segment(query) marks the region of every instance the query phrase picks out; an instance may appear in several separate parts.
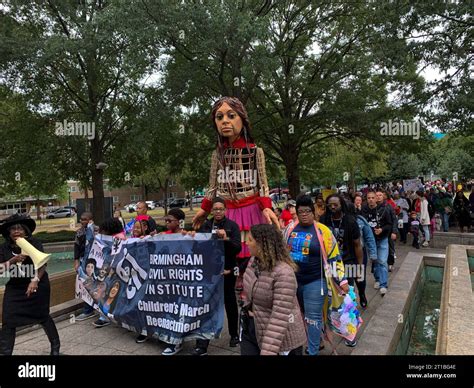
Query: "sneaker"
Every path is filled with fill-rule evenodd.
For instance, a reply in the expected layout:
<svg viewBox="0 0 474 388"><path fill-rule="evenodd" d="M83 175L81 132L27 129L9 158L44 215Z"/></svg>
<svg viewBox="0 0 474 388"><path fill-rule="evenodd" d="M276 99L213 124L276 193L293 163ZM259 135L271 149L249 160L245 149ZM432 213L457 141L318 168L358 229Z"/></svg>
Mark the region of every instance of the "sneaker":
<svg viewBox="0 0 474 388"><path fill-rule="evenodd" d="M92 313L86 314L82 313L75 317L75 321L79 321L78 322L86 320L91 318L95 316L96 315L95 311L90 312Z"/></svg>
<svg viewBox="0 0 474 388"><path fill-rule="evenodd" d="M144 335L140 334L140 335L136 337L135 342L138 343L143 343L147 341L148 337Z"/></svg>
<svg viewBox="0 0 474 388"><path fill-rule="evenodd" d="M238 344L239 346L240 341L238 336L234 336L236 337L231 337L229 344L229 347L237 347Z"/></svg>
<svg viewBox="0 0 474 388"><path fill-rule="evenodd" d="M179 344L175 345L171 345L165 349L162 353L163 356L169 356L174 355L181 351L182 349L182 344Z"/></svg>
<svg viewBox="0 0 474 388"><path fill-rule="evenodd" d="M198 347L193 350L192 355L197 356L204 356L208 354L207 351L207 349Z"/></svg>
<svg viewBox="0 0 474 388"><path fill-rule="evenodd" d="M388 272L392 272L393 265L389 265L388 268Z"/></svg>
<svg viewBox="0 0 474 388"><path fill-rule="evenodd" d="M110 321L98 319L98 320L93 323L94 326L98 328L104 327L110 325L111 323Z"/></svg>
<svg viewBox="0 0 474 388"><path fill-rule="evenodd" d="M376 281L374 284L374 289L379 289L380 287L380 283Z"/></svg>
<svg viewBox="0 0 474 388"><path fill-rule="evenodd" d="M345 342L344 342L346 346L351 347L355 347L357 344L357 340L354 339L353 341L345 340Z"/></svg>
<svg viewBox="0 0 474 388"><path fill-rule="evenodd" d="M429 246L429 242L425 241L424 241L422 245L424 247L428 247Z"/></svg>
<svg viewBox="0 0 474 388"><path fill-rule="evenodd" d="M382 296L383 297L387 292L387 288L383 287L381 288L380 289L380 293Z"/></svg>

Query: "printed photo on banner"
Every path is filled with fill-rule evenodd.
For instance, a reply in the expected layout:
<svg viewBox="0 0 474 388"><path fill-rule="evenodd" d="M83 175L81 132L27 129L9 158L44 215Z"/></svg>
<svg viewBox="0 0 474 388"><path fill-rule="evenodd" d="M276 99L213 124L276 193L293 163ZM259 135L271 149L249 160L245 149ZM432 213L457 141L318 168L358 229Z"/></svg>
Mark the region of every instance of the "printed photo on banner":
<svg viewBox="0 0 474 388"><path fill-rule="evenodd" d="M197 234L196 238L168 235L156 236L145 240L139 239L131 239L118 242L109 236L97 235L91 244L88 259L80 271L82 275L77 278L76 295L95 308L104 316L127 328L170 343L178 343L185 339L209 339L218 338L222 330L224 309L223 300L223 285L224 249L222 240L211 239L211 234Z"/></svg>

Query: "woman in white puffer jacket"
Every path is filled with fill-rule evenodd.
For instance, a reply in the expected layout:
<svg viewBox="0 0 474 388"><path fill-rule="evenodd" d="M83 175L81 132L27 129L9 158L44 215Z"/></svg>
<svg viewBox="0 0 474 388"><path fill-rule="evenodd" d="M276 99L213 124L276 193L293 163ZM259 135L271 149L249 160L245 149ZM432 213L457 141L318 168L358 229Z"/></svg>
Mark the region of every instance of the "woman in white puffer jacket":
<svg viewBox="0 0 474 388"><path fill-rule="evenodd" d="M422 245L422 246L426 247L429 246L430 238L430 226L431 222L428 209L428 201L425 193L420 193L421 204L420 219L421 224L423 228L423 231L425 236L425 240Z"/></svg>

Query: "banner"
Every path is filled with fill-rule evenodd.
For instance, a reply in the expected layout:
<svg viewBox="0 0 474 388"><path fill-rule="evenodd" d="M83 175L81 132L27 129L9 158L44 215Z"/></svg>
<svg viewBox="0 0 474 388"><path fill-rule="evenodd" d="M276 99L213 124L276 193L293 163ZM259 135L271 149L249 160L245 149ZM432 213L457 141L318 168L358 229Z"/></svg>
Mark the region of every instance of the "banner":
<svg viewBox="0 0 474 388"><path fill-rule="evenodd" d="M423 187L422 183L420 179L411 179L409 180L403 180L403 188L405 192L410 191L416 192L417 191L423 188Z"/></svg>
<svg viewBox="0 0 474 388"><path fill-rule="evenodd" d="M222 240L211 239L211 234L196 234L196 238L180 235L159 235L142 239L133 238L126 240L115 239L111 236L99 235L87 243L85 256L76 280L76 296L95 308L108 318L126 328L161 340L171 344L181 343L184 336L188 339L197 338L213 339L218 338L222 330L224 317L223 290L224 244Z"/></svg>

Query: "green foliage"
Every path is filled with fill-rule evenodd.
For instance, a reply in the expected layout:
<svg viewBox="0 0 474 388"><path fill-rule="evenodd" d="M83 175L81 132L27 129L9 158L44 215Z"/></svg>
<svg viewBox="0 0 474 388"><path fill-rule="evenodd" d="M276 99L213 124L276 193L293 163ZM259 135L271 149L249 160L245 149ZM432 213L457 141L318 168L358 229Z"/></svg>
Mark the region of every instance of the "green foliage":
<svg viewBox="0 0 474 388"><path fill-rule="evenodd" d="M12 1L0 11L0 133L5 140L0 146L0 177L10 184L0 188L0 194L44 195L58 192L66 178L74 178L93 190L95 199L102 196L102 174L95 167L100 161L108 164L105 174L114 186L137 184L151 190L165 188L170 179L181 182L188 191L207 185L210 154L215 146L215 132L209 117L213 101L224 95L238 96L247 107L257 144L265 149L269 178L276 182L286 178L292 194L296 195L301 183L310 184L340 182L343 172L349 172L353 180L414 176L434 168L447 175L452 169L472 177L472 148L459 149L459 143L472 144L468 137L434 144L426 127L472 134L472 21L467 3L453 4L408 1L376 2L280 1L276 2L216 0L202 2L194 1L119 0L115 1ZM422 139L380 135L380 125L390 119L410 121L423 118L425 123ZM55 136L55 125L62 121L95 123L96 136L91 140L81 136ZM426 66L440 70L441 79L426 82L419 72ZM21 181L11 181L14 172L21 172ZM34 164L25 162L34 154Z"/></svg>

